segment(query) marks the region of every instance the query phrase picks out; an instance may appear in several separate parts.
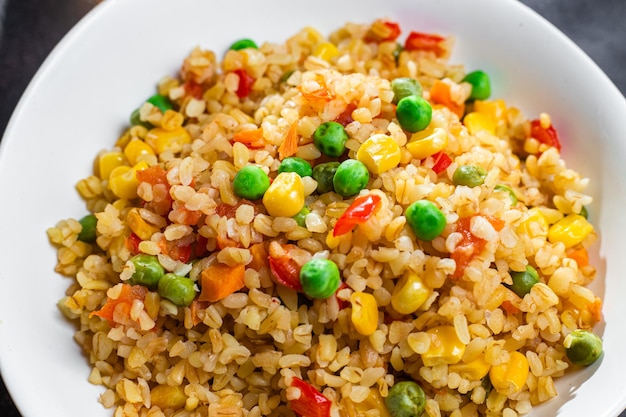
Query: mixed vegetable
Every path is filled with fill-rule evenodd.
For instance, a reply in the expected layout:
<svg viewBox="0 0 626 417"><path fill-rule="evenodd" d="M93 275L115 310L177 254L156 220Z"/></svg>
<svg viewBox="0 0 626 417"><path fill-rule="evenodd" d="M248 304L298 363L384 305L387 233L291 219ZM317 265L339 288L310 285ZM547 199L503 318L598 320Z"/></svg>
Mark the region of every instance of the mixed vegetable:
<svg viewBox="0 0 626 417"><path fill-rule="evenodd" d="M416 78L398 77L390 81L396 122L409 138L405 145L385 133L375 133L361 143L351 159L348 155L351 136L346 129L348 114L320 124L312 134L312 142L321 157L313 160L296 156L299 137L292 128L278 150L280 160L276 173L254 163L243 166L233 176L232 189L239 202L215 207L218 214L233 217L239 212L262 210L276 218L290 218L303 228L315 217L306 203L308 195L333 193L344 207L328 233L329 246L376 219L383 205L381 195L367 187L373 177L397 168L408 156L428 165L436 175L447 173L453 185L470 189L484 185L489 172L478 164L457 163L448 149L448 132L432 124L434 108L445 106L459 117L469 134L494 135L506 109L501 100L490 100L491 85L488 73L478 70L466 74L460 83L439 79L425 89ZM153 292L177 306L187 307L196 302L215 303L246 287L245 265L214 262L205 265L195 280L187 273L166 272L156 255L143 254L140 245L164 226L151 222L138 207L129 211L126 220L131 232L125 243L134 255L125 265L127 279L99 310L91 313L115 324L128 321L134 304ZM175 216L178 223L194 227L201 214L172 204L166 170L152 163L162 152L175 152L192 141L183 124L183 116L168 97L158 94L146 100L163 115L159 126L151 124L138 109L131 114L131 124L148 130L144 140L121 141L121 150L101 154L97 165L100 178L107 181L111 193L121 200L137 200L139 185L145 183L163 191L152 198L151 205L161 215ZM306 253L292 243L252 244L250 265L257 270L267 265L276 284L299 292L310 301L335 297L344 286L341 269L331 259ZM480 257L489 240L476 232L477 224L499 232L505 221L483 213L455 219L447 218L438 200L419 199L408 204L402 214L418 245L430 245L448 228L459 236L450 256L456 267L450 278L460 280L472 261ZM466 345L453 326L442 325L428 329L429 347L420 351L424 366L449 365L451 371L475 380L485 379L497 391L509 396L520 391L526 382L530 364L523 351L512 350L508 361L491 367L481 356L461 363ZM531 208L518 230L531 238L543 236L553 243L560 242L581 268L588 263L586 250L581 244L593 231L584 208L558 217L548 210ZM398 23L378 19L363 38L370 43L396 42L399 51L421 51L438 57L445 53L444 36L411 32L403 44L396 41L401 33ZM379 396L369 400L383 413L395 417L422 416L427 396L418 381L396 381L382 401ZM434 289L415 271L399 277L389 301L397 315L415 314L433 294ZM294 376L286 389L291 409L303 417L330 417L333 403L312 384ZM521 270L507 271L511 281L502 282L506 292L502 305L508 314L519 314L519 301L547 282L530 263ZM380 309L376 298L370 292L354 290L349 296L351 326L362 336L369 337L378 329ZM570 362L577 365L590 365L602 355L602 340L586 328L567 333L562 343ZM524 153L539 156L550 148L561 149L561 141L549 118L543 116L530 122ZM207 255L206 243L199 239L182 246L159 242L161 252L190 266ZM266 146L261 128L238 131L232 141L253 150ZM97 243L97 215L91 214L81 219L78 240L91 244ZM240 82L235 94L242 99L253 93L254 77L243 69L232 69ZM322 85L319 90L301 93L311 103L329 101L332 93ZM511 184L497 184L492 192L506 194L512 207L521 204ZM333 60L338 52L332 43L319 44L314 54L323 59ZM242 39L232 43L231 50L259 49L252 39ZM185 86L191 96L202 93L194 83ZM234 245L226 238L217 238L220 249ZM461 103L457 98L459 87L470 91Z"/></svg>

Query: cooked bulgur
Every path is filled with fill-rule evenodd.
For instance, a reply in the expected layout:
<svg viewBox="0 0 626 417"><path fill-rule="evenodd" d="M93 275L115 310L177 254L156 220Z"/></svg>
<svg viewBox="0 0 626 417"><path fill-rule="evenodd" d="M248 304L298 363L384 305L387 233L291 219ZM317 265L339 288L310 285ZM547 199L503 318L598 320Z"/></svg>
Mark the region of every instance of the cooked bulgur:
<svg viewBox="0 0 626 417"><path fill-rule="evenodd" d="M157 93L133 112L132 124L112 147L97 155L94 173L76 185L91 214L80 220L66 219L47 231L58 252L57 272L75 278L58 308L80 326L75 336L92 366L88 381L106 387L99 400L117 416L287 416L291 415L352 417L402 415L384 405L395 383L414 380L426 394L422 405L426 416L518 416L557 395L554 382L572 366L564 341L575 329L590 329L600 320L601 300L586 287L596 276L586 254L596 235L585 214L592 198L583 192L588 182L561 160L559 138L547 113L530 120L504 99L490 99L463 66L448 62L454 38L413 32L401 44L399 26L382 18L370 24L347 24L326 37L309 26L280 44L240 41L219 59L215 52L196 47L185 59L178 74L161 79ZM404 122L406 106L429 113L426 125L415 127ZM391 81L410 79L408 98Z"/></svg>

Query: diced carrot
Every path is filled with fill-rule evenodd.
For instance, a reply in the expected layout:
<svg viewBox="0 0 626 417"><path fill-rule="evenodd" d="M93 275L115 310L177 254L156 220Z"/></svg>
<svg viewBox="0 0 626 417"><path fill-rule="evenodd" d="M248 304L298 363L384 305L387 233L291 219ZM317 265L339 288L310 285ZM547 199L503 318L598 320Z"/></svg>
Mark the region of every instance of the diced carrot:
<svg viewBox="0 0 626 417"><path fill-rule="evenodd" d="M233 266L229 266L225 264L216 263L203 270L201 277L202 289L197 301L203 301L216 302L241 289L245 286L244 278L245 272L245 265L239 264Z"/></svg>
<svg viewBox="0 0 626 417"><path fill-rule="evenodd" d="M245 199L240 199L236 204L232 205L224 203L221 203L216 206L215 211L216 214L223 217L224 216L228 218L235 218L237 209L242 205L246 204L252 206L254 209L254 215L259 214L259 210L257 206L252 202Z"/></svg>
<svg viewBox="0 0 626 417"><path fill-rule="evenodd" d="M251 268L257 271L264 267L269 267L268 256L269 255L266 247L264 243L259 243L251 245L250 250L252 257L252 261L247 265Z"/></svg>
<svg viewBox="0 0 626 417"><path fill-rule="evenodd" d="M217 246L219 249L223 249L227 247L240 247L239 243L232 239L227 236L224 236L220 234L218 234L216 239L217 241Z"/></svg>
<svg viewBox="0 0 626 417"><path fill-rule="evenodd" d="M506 223L502 220L498 218L488 215L482 215L485 219L489 221L489 223L493 226L496 231L501 231L505 224Z"/></svg>
<svg viewBox="0 0 626 417"><path fill-rule="evenodd" d="M266 143L263 135L263 131L261 127L257 129L247 130L236 132L233 136L233 141L242 143L250 148L256 149L265 147Z"/></svg>
<svg viewBox="0 0 626 417"><path fill-rule="evenodd" d="M430 98L434 103L443 105L447 107L461 118L463 117L465 110L465 104L460 104L452 100L451 93L451 85L441 80L435 80L431 88L430 93Z"/></svg>
<svg viewBox="0 0 626 417"><path fill-rule="evenodd" d="M158 165L154 165L142 170L138 170L136 173L137 180L141 182L146 182L152 184L152 185L161 184L169 185L167 178L167 172L163 168Z"/></svg>
<svg viewBox="0 0 626 417"><path fill-rule="evenodd" d="M134 300L144 300L146 295L149 291L148 288L141 285L120 284L122 287L119 295L116 299L109 298L100 310L91 312L89 317L97 316L110 321L113 321L116 311L121 311L124 317L130 317L130 311Z"/></svg>
<svg viewBox="0 0 626 417"><path fill-rule="evenodd" d="M508 313L506 314L516 314L520 312L519 308L512 304L512 302L508 300L504 300L501 305L502 309Z"/></svg>
<svg viewBox="0 0 626 417"><path fill-rule="evenodd" d="M285 136L281 144L278 149L278 154L280 160L296 154L298 146L299 139L297 133L297 123L293 123L290 127Z"/></svg>
<svg viewBox="0 0 626 417"><path fill-rule="evenodd" d="M595 323L599 322L602 318L602 301L599 297L595 297L594 302L589 304L588 308Z"/></svg>
<svg viewBox="0 0 626 417"><path fill-rule="evenodd" d="M204 309L206 309L209 305L209 303L205 301L198 301L197 299L191 302L190 308L192 320L194 325L198 324L202 321L199 316L199 310Z"/></svg>
<svg viewBox="0 0 626 417"><path fill-rule="evenodd" d="M583 247L578 247L574 248L570 248L566 250L567 257L576 261L579 268L589 265L589 259L587 250Z"/></svg>

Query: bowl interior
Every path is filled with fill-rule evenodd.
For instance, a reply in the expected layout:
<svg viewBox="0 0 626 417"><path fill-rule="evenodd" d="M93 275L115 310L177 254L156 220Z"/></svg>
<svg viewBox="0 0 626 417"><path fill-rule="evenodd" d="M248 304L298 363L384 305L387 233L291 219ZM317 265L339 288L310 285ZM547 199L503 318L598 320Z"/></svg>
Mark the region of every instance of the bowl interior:
<svg viewBox="0 0 626 417"><path fill-rule="evenodd" d="M5 202L0 220L0 251L6 255L0 276L5 290L0 295L0 363L6 384L23 416L74 415L111 416L97 401L102 388L88 384L89 366L72 337L75 327L62 318L55 305L70 282L54 272L55 254L44 231L60 219L82 216L86 210L73 185L90 172L93 158L100 149L111 147L126 124L131 111L154 90L157 81L165 74L175 74L183 58L197 45L222 53L234 38L249 37L261 42L280 42L308 24L327 34L347 21L366 22L382 16L398 21L407 33L411 29L455 35L456 43L452 61L465 64L468 69L483 69L492 75L492 96L503 98L532 118L548 111L560 132L567 164L592 180L590 190L595 200L589 213L601 236L592 255L600 277L591 287L605 299L604 320L597 328L605 340L605 357L591 367L573 372L558 381L559 398L539 407L528 415L617 416L626 403L626 386L621 382L626 366L620 355L626 336L620 329L620 320L626 316L625 287L619 263L626 223L620 209L626 205L626 187L621 179L626 178L626 142L622 140L621 119L626 113L624 98L595 64L564 36L536 14L514 0L450 0L338 1L320 0L305 9L301 6L276 0L238 2L183 0L174 9L168 0L136 0L132 2L103 2L71 31L47 59L22 98L7 129L0 153L0 188Z"/></svg>

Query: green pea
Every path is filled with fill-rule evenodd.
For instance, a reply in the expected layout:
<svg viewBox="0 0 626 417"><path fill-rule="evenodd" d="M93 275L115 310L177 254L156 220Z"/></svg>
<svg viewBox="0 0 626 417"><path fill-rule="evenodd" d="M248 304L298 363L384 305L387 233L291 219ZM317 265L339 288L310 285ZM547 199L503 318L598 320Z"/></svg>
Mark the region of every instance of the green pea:
<svg viewBox="0 0 626 417"><path fill-rule="evenodd" d="M131 258L130 260L134 265L135 270L129 280L129 284L134 285L142 285L152 289L156 289L158 283L165 273L164 269L159 262L157 256L142 254L138 254Z"/></svg>
<svg viewBox="0 0 626 417"><path fill-rule="evenodd" d="M339 122L329 121L321 124L315 131L313 135L313 141L316 147L325 155L332 157L339 157L345 152L345 144L348 139L348 135L344 128Z"/></svg>
<svg viewBox="0 0 626 417"><path fill-rule="evenodd" d="M467 82L472 85L472 88L469 100L484 100L488 98L491 94L491 89L489 76L485 72L481 70L477 70L469 73L464 77L462 81Z"/></svg>
<svg viewBox="0 0 626 417"><path fill-rule="evenodd" d="M432 116L432 108L426 99L420 96L412 95L402 98L398 103L396 109L396 117L401 127L408 132L414 133L423 130L430 124Z"/></svg>
<svg viewBox="0 0 626 417"><path fill-rule="evenodd" d="M344 197L351 197L366 187L369 180L369 172L366 166L360 161L353 159L344 160L338 167L333 178L333 185L335 192L336 192Z"/></svg>
<svg viewBox="0 0 626 417"><path fill-rule="evenodd" d="M323 299L330 297L336 292L340 285L341 281L339 269L333 261L326 259L316 258L309 261L302 266L299 277L304 293L312 298Z"/></svg>
<svg viewBox="0 0 626 417"><path fill-rule="evenodd" d="M312 177L316 180L317 184L317 191L320 195L334 190L333 181L334 176L340 164L339 162L334 161L318 164L313 168Z"/></svg>
<svg viewBox="0 0 626 417"><path fill-rule="evenodd" d="M166 299L178 306L189 306L196 296L195 283L192 279L172 273L167 273L158 281L158 293L161 297Z"/></svg>
<svg viewBox="0 0 626 417"><path fill-rule="evenodd" d="M426 397L422 388L415 381L402 381L397 383L389 389L388 395L385 399L385 404L389 412L392 417L418 417L422 415L425 409L426 403Z"/></svg>
<svg viewBox="0 0 626 417"><path fill-rule="evenodd" d="M473 165L462 165L457 168L453 174L452 181L454 185L462 185L472 187L483 185L487 172L481 167Z"/></svg>
<svg viewBox="0 0 626 417"><path fill-rule="evenodd" d="M531 266L527 265L525 271L513 271L510 273L512 280L512 285L505 285L518 295L518 296L523 298L527 294L528 294L533 286L539 282L539 276L536 270Z"/></svg>
<svg viewBox="0 0 626 417"><path fill-rule="evenodd" d="M96 241L97 233L96 235L97 217L93 214L89 214L80 219L79 222L81 225L81 230L78 235L77 240L88 243L92 243Z"/></svg>
<svg viewBox="0 0 626 417"><path fill-rule="evenodd" d="M408 77L399 77L391 81L391 87L394 93L393 103L396 104L403 98L413 95L421 97L422 95L422 87L418 80Z"/></svg>
<svg viewBox="0 0 626 417"><path fill-rule="evenodd" d="M130 118L130 122L131 126L134 126L139 125L145 127L146 129L150 129L153 127L152 124L146 121L142 121L140 117L140 109L138 108L133 111Z"/></svg>
<svg viewBox="0 0 626 417"><path fill-rule="evenodd" d="M580 211L579 214L580 215L582 216L586 219L590 218L589 217L588 209L584 206L582 206Z"/></svg>
<svg viewBox="0 0 626 417"><path fill-rule="evenodd" d="M293 218L300 227L306 227L306 215L310 213L311 212L308 207L304 206L300 211L300 212L296 214Z"/></svg>
<svg viewBox="0 0 626 417"><path fill-rule="evenodd" d="M156 107L159 108L162 113L165 113L166 110L170 110L173 109L173 104L168 97L165 96L160 94L157 94L152 96L146 101L152 104Z"/></svg>
<svg viewBox="0 0 626 417"><path fill-rule="evenodd" d="M565 337L563 344L568 358L573 364L587 366L595 362L603 353L603 344L601 339L591 331L580 329L578 329L573 331Z"/></svg>
<svg viewBox="0 0 626 417"><path fill-rule="evenodd" d="M425 241L431 241L442 233L447 223L445 215L442 212L435 204L428 200L418 200L409 205L405 212L406 220L418 239Z"/></svg>
<svg viewBox="0 0 626 417"><path fill-rule="evenodd" d="M256 43L252 40L247 38L243 38L234 42L229 48L231 50L239 51L240 50L248 48L258 49L258 47Z"/></svg>
<svg viewBox="0 0 626 417"><path fill-rule="evenodd" d="M517 197L513 190L509 187L505 185L499 184L494 187L494 191L506 192L508 195L512 203L512 205L516 205L518 201Z"/></svg>
<svg viewBox="0 0 626 417"><path fill-rule="evenodd" d="M293 172L297 173L301 177L312 176L312 168L309 162L301 158L297 157L286 157L281 163L278 168L278 173L287 172Z"/></svg>
<svg viewBox="0 0 626 417"><path fill-rule="evenodd" d="M238 197L253 200L257 200L263 197L264 194L271 184L268 176L263 169L255 165L247 165L238 171L233 182L233 191Z"/></svg>

